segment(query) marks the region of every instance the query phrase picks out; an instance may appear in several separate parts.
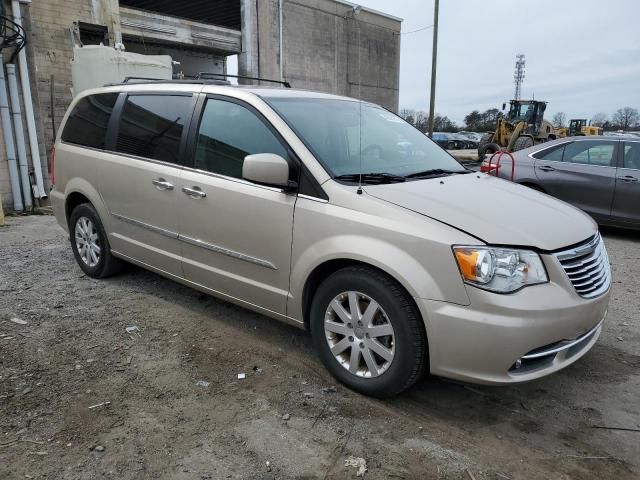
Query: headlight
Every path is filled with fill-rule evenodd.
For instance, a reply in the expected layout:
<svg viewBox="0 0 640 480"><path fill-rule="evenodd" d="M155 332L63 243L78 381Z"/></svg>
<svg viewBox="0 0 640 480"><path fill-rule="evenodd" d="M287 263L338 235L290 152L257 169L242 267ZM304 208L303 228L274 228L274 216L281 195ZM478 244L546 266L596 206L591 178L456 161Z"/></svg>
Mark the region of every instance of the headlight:
<svg viewBox="0 0 640 480"><path fill-rule="evenodd" d="M465 282L483 289L503 293L513 292L525 286L548 282L548 278L540 256L534 251L474 246L454 246L453 250L461 273Z"/></svg>

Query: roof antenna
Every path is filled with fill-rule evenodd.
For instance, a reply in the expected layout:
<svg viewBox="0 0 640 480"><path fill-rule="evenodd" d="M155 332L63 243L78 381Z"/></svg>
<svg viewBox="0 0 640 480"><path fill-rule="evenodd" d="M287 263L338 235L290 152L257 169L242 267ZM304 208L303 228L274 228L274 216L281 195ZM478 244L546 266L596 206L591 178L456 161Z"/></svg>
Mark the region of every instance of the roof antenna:
<svg viewBox="0 0 640 480"><path fill-rule="evenodd" d="M363 192L362 187L362 99L359 102L359 181L358 188L356 193L360 196Z"/></svg>
<svg viewBox="0 0 640 480"><path fill-rule="evenodd" d="M359 196L363 193L362 186L362 103L361 92L360 49L360 28L356 18L362 11L362 6L354 4L352 12L352 17L357 29L357 38L358 60L358 89L359 111L359 176L358 187L356 192Z"/></svg>

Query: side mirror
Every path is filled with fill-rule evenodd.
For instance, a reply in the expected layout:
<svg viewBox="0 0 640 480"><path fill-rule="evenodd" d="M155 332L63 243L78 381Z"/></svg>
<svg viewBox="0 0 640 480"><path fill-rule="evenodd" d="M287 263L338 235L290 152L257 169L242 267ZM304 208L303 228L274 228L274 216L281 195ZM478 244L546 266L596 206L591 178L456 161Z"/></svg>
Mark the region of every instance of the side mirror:
<svg viewBox="0 0 640 480"><path fill-rule="evenodd" d="M502 106L502 107L503 112L506 108L506 103L503 103Z"/></svg>
<svg viewBox="0 0 640 480"><path fill-rule="evenodd" d="M242 177L246 180L262 185L280 188L289 191L297 188L297 183L289 180L289 165L287 161L277 154L265 153L249 155L244 158L242 170Z"/></svg>

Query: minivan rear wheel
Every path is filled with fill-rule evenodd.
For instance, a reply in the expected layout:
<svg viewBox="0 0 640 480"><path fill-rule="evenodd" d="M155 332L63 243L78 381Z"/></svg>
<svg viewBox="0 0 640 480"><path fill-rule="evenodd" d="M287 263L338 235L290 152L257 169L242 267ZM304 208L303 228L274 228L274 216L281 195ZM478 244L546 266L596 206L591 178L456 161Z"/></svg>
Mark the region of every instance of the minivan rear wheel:
<svg viewBox="0 0 640 480"><path fill-rule="evenodd" d="M388 397L398 394L413 384L422 376L427 364L427 343L421 318L411 297L398 283L385 274L373 268L356 266L339 270L326 279L318 288L314 296L311 308L310 325L314 344L325 367L341 382L350 388L361 393L377 397Z"/></svg>
<svg viewBox="0 0 640 480"><path fill-rule="evenodd" d="M122 268L124 262L112 256L108 239L98 215L93 206L87 202L74 208L69 219L70 241L74 256L81 269L91 278L104 278L119 272Z"/></svg>

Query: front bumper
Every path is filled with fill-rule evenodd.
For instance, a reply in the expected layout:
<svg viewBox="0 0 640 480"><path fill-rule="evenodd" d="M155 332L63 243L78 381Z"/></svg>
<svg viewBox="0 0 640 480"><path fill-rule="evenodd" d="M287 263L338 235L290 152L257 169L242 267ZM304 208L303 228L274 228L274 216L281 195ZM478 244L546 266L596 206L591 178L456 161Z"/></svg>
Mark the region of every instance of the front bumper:
<svg viewBox="0 0 640 480"><path fill-rule="evenodd" d="M531 380L545 376L566 367L587 353L599 337L608 306L609 290L594 299L581 298L576 292L557 259L550 255L542 255L550 279L549 283L527 287L513 294L499 295L467 285L470 302L467 306L428 300L419 300L429 340L431 372L436 375L482 384L506 384Z"/></svg>

